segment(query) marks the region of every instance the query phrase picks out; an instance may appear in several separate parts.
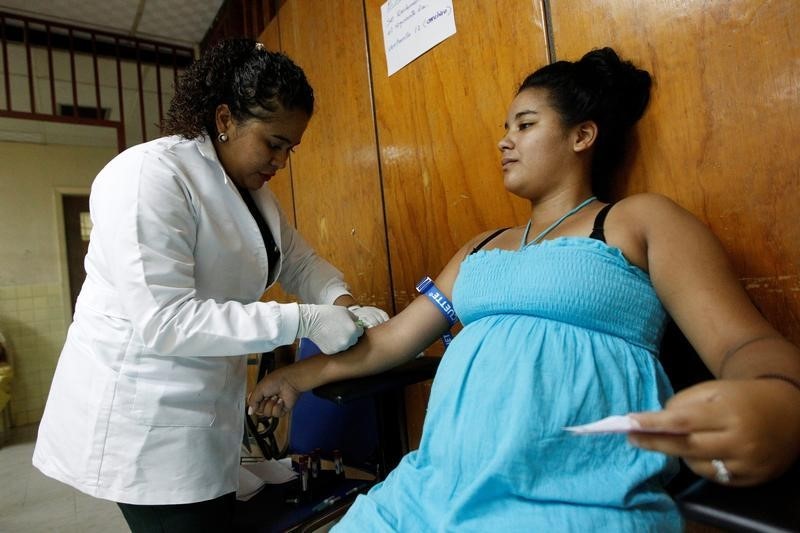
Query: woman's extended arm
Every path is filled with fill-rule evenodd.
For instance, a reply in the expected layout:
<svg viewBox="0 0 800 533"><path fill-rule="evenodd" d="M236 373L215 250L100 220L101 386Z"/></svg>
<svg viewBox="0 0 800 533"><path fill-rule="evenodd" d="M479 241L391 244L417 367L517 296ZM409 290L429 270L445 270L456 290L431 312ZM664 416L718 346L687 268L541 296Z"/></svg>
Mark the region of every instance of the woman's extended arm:
<svg viewBox="0 0 800 533"><path fill-rule="evenodd" d="M677 435L636 433L631 440L639 446L681 456L696 473L710 478L714 477L713 459L722 459L731 473L730 484L747 485L757 483L778 475L795 461L800 453L800 350L784 338L765 320L752 303L736 277L721 245L714 235L692 215L665 198L654 195L642 195L627 210L641 224L646 250L647 267L658 295L682 332L718 379L685 389L669 401L664 411L635 415L645 429L682 433Z"/></svg>
<svg viewBox="0 0 800 533"><path fill-rule="evenodd" d="M419 297L389 321L367 330L357 344L349 349L333 356L321 355L311 357L279 369L268 375L258 383L248 398L248 402L255 412L268 416L280 416L293 407L300 393L330 382L378 373L403 363L413 358L437 339L449 327L446 319L434 304L424 297ZM470 242L455 254L436 279L435 284L450 299L453 286L461 261L474 242Z"/></svg>

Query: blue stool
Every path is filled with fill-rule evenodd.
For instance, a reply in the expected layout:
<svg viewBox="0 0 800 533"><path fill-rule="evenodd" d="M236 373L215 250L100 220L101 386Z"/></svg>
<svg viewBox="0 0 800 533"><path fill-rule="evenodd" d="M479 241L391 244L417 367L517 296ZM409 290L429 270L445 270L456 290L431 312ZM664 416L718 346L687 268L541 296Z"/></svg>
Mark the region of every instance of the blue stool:
<svg viewBox="0 0 800 533"><path fill-rule="evenodd" d="M354 400L346 405L338 405L330 401L319 397L310 391L301 395L292 411L288 442L289 453L298 454L309 454L316 449L322 450L322 458L329 458L334 449L341 451L344 463L375 473L376 458L378 443L378 432L376 410L373 398L367 397ZM301 360L320 353L320 349L309 339L303 337L299 342L296 359Z"/></svg>

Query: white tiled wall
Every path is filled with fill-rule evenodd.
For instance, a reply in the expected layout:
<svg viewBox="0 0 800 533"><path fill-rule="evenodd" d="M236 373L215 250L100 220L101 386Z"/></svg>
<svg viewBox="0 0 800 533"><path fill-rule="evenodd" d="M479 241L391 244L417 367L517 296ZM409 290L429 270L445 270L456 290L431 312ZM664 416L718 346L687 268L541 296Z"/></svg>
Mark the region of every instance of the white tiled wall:
<svg viewBox="0 0 800 533"><path fill-rule="evenodd" d="M15 377L12 382L11 412L16 426L31 424L39 420L59 353L63 344L69 319L65 308L70 303L61 297L67 274L61 207L63 194L87 194L97 172L115 155L116 149L87 146L44 145L14 142L0 142L0 329L15 351Z"/></svg>
<svg viewBox="0 0 800 533"><path fill-rule="evenodd" d="M13 426L19 426L38 422L41 417L60 351L64 341L68 324L65 317L61 285L21 285L0 287L0 328L12 349L14 360L14 377L11 388L10 408Z"/></svg>

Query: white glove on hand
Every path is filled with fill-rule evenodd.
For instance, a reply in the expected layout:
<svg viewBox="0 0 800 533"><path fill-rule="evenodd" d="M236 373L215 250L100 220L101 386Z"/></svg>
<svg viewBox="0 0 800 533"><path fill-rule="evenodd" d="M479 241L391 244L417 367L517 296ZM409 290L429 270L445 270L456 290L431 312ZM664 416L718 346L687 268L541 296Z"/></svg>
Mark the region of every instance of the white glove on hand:
<svg viewBox="0 0 800 533"><path fill-rule="evenodd" d="M345 307L334 305L323 305L299 304L299 323L297 338L306 337L316 344L324 354L334 354L346 349L353 345L364 332L364 328L355 322L355 318Z"/></svg>
<svg viewBox="0 0 800 533"><path fill-rule="evenodd" d="M365 327L370 328L378 325L388 320L389 320L389 315L380 308L367 306L353 305L346 308L350 311L362 322Z"/></svg>

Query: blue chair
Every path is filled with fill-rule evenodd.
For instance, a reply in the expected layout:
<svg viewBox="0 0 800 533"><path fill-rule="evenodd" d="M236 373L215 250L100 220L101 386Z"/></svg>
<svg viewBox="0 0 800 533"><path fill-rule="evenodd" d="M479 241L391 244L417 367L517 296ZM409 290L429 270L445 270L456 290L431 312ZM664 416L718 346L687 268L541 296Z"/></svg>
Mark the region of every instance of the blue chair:
<svg viewBox="0 0 800 533"><path fill-rule="evenodd" d="M273 434L276 424L274 420L265 419L257 422L246 416L247 426L266 458L278 458L287 454L308 454L320 448L322 458L331 458L333 450L340 450L345 464L373 474L372 480L354 479L337 475L331 470L323 470L317 479L312 481L310 491L302 492L300 479L278 485L267 485L255 496L246 502L237 501L234 530L252 532L290 532L313 531L343 515L358 494L366 492L389 472L409 450L405 423L404 386L433 378L440 359L435 357L424 357L380 374L330 384L301 395L292 412L287 450L279 450ZM300 359L319 353L319 349L307 339L301 339L295 356ZM274 366L274 356L263 354L258 378ZM258 432L259 426L267 430Z"/></svg>
<svg viewBox="0 0 800 533"><path fill-rule="evenodd" d="M301 395L292 411L288 443L290 454L309 454L320 448L325 458L332 459L331 453L339 449L346 464L377 474L378 455L378 430L376 405L373 397L362 397L343 404L337 404L309 392ZM309 339L304 338L299 341L296 359L301 360L320 353L320 349Z"/></svg>

